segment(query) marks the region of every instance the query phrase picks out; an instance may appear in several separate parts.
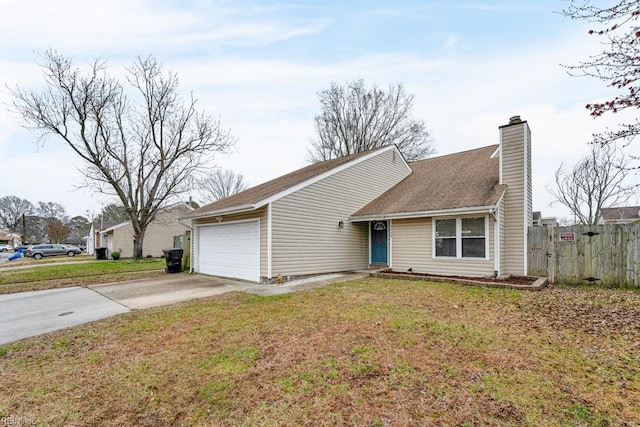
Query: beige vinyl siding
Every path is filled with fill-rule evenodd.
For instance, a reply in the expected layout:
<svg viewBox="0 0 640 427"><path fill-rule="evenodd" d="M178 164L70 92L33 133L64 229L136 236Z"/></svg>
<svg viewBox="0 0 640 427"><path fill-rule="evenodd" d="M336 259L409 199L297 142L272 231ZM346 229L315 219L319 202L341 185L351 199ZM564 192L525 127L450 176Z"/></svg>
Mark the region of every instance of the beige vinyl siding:
<svg viewBox="0 0 640 427"><path fill-rule="evenodd" d="M488 259L479 259L461 258L457 259L433 258L433 218L397 219L392 221L392 268L396 271L407 271L410 267L416 273L473 276L488 276L494 273L494 221L492 216L485 216L488 223L488 231L489 255ZM476 217L479 215L471 215L467 217Z"/></svg>
<svg viewBox="0 0 640 427"><path fill-rule="evenodd" d="M508 186L504 197L505 211L505 228L506 246L503 255L505 259L505 270L501 273L506 274L522 275L526 273L526 249L527 223L531 221L527 212L531 210L530 203L530 170L525 157L530 153L528 127L525 121L524 123L501 127L502 139L501 144L502 166L502 182Z"/></svg>
<svg viewBox="0 0 640 427"><path fill-rule="evenodd" d="M149 225L145 233L142 257L163 257L163 249L173 247L173 237L179 235L183 235L189 228L176 220L187 212L188 208L184 207L178 207L168 211L159 213L154 222ZM133 251L134 233L132 223L128 223L120 228L113 229L112 251L119 251L122 258L132 258L134 255Z"/></svg>
<svg viewBox="0 0 640 427"><path fill-rule="evenodd" d="M397 154L394 162L394 150L387 150L310 185L273 203L272 208L272 270L273 276L301 275L350 270L367 267L369 259L368 248L368 223L350 223L349 218L353 213L407 176L410 172L403 160ZM343 221L345 228L338 228L339 221Z"/></svg>
<svg viewBox="0 0 640 427"><path fill-rule="evenodd" d="M174 246L174 236L183 235L190 228L176 220L187 213L187 207L181 209L177 208L168 212L163 212L159 214L154 222L150 224L147 230L143 244L143 256L149 256L158 257L163 256L163 250Z"/></svg>
<svg viewBox="0 0 640 427"><path fill-rule="evenodd" d="M267 208L266 206L256 210L244 213L228 215L222 215L200 219L196 219L193 223L194 227L200 225L213 224L229 222L255 219L259 219L260 225L260 277L267 278L267 259L268 255L267 238L267 229L268 225L267 216ZM217 220L221 217L222 221ZM195 242L196 238L191 241Z"/></svg>
<svg viewBox="0 0 640 427"><path fill-rule="evenodd" d="M120 256L123 258L131 258L134 256L133 251L133 228L131 224L127 222L127 224L113 230L111 234L111 239L110 252L106 255L111 256L111 252L116 251L120 252Z"/></svg>

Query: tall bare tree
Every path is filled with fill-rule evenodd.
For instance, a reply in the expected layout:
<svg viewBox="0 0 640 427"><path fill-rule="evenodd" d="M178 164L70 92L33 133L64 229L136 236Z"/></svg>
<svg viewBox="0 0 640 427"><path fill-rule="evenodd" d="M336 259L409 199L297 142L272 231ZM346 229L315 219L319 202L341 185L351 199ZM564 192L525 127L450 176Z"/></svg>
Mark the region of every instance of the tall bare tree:
<svg viewBox="0 0 640 427"><path fill-rule="evenodd" d="M110 204L103 207L101 211L100 215L97 219L104 224L116 224L131 220L124 206L117 204Z"/></svg>
<svg viewBox="0 0 640 427"><path fill-rule="evenodd" d="M0 228L13 232L18 232L21 228L22 221L23 217L30 215L35 211L34 205L27 200L11 195L13 196L7 196L0 198Z"/></svg>
<svg viewBox="0 0 640 427"><path fill-rule="evenodd" d="M127 78L123 80L110 76L105 62L97 59L85 70L78 69L70 59L50 50L45 53L43 66L45 85L41 91L27 90L19 87L11 91L13 98L13 109L23 117L24 126L41 132L43 137L53 135L70 147L84 162L85 185L119 200L125 208L132 222L134 233L134 257L141 258L145 232L159 210L181 194L190 190L192 181L203 171L215 153L226 151L235 141L219 122L203 112L196 111L196 99L192 96L185 103L178 94L178 76L163 71L161 63L151 57L138 59L127 71Z"/></svg>
<svg viewBox="0 0 640 427"><path fill-rule="evenodd" d="M572 19L592 22L598 27L587 31L591 35L602 40L603 51L576 65L568 67L573 75L593 77L604 81L607 85L620 91L619 95L605 101L589 103L586 107L592 116L599 117L606 113L614 113L628 109L636 109L640 107L640 35L640 3L636 0L619 0L615 3L601 0L570 0L569 5L561 13ZM599 144L608 144L622 139L629 140L640 134L640 122L636 119L635 123L624 124L619 129L594 135L595 142Z"/></svg>
<svg viewBox="0 0 640 427"><path fill-rule="evenodd" d="M330 89L324 90L318 93L322 111L314 120L317 137L311 141L311 147L308 151L309 161L316 162L344 156L395 143L408 161L423 159L435 152L434 142L423 121L411 119L414 96L406 93L402 84L391 86L386 92L374 85L371 89L367 88L363 80L356 80L344 86L332 82Z"/></svg>
<svg viewBox="0 0 640 427"><path fill-rule="evenodd" d="M634 186L627 184L625 180L628 174L628 160L612 145L600 146L592 143L590 153L586 156L571 170L566 170L563 164L556 170L555 175L556 189L546 189L555 197L556 201L569 209L577 221L586 225L597 224L601 216L602 208L614 206L626 200Z"/></svg>
<svg viewBox="0 0 640 427"><path fill-rule="evenodd" d="M44 228L44 231L46 234L50 243L64 243L67 238L69 234L70 230L69 226L64 223L58 219L53 219L48 221Z"/></svg>
<svg viewBox="0 0 640 427"><path fill-rule="evenodd" d="M74 216L65 224L69 231L67 236L67 240L79 245L83 244L83 238L89 234L91 224L86 217L82 216Z"/></svg>
<svg viewBox="0 0 640 427"><path fill-rule="evenodd" d="M67 222L66 213L66 209L61 204L54 202L45 202L39 201L37 211L40 216L48 220L52 220L57 219L63 222Z"/></svg>
<svg viewBox="0 0 640 427"><path fill-rule="evenodd" d="M45 229L47 225L46 219L37 215L29 215L25 216L21 226L23 243L28 244L46 243L46 234Z"/></svg>
<svg viewBox="0 0 640 427"><path fill-rule="evenodd" d="M199 185L201 195L205 203L209 203L229 196L237 193L247 188L244 178L242 174L237 174L231 170L227 169L216 169L211 173L200 180Z"/></svg>
<svg viewBox="0 0 640 427"><path fill-rule="evenodd" d="M61 204L54 202L45 202L39 201L37 210L42 226L42 232L49 243L60 243L64 241L69 233L69 229L65 224L68 220L66 213L66 209Z"/></svg>

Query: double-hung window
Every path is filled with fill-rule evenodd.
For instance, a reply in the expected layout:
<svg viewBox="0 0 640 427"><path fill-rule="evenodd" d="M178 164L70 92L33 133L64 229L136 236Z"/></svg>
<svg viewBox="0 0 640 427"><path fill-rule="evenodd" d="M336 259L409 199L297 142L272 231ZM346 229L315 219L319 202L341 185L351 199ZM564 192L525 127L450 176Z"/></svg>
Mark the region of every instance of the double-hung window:
<svg viewBox="0 0 640 427"><path fill-rule="evenodd" d="M434 220L435 226L435 257L441 257L464 258L485 258L487 249L486 222L486 217L470 217L468 218L438 219Z"/></svg>
<svg viewBox="0 0 640 427"><path fill-rule="evenodd" d="M456 219L435 220L435 252L437 257L456 257L457 235L456 228Z"/></svg>

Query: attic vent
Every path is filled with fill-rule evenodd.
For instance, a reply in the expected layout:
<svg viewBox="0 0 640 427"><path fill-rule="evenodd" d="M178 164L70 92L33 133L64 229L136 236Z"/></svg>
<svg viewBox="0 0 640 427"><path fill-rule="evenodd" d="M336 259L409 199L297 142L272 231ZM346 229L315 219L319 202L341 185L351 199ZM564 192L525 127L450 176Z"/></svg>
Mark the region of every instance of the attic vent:
<svg viewBox="0 0 640 427"><path fill-rule="evenodd" d="M509 124L512 124L521 123L522 121L519 115L514 115L516 116L512 116L509 120Z"/></svg>
<svg viewBox="0 0 640 427"><path fill-rule="evenodd" d="M396 161L396 152L394 149L392 152L392 162L395 163Z"/></svg>

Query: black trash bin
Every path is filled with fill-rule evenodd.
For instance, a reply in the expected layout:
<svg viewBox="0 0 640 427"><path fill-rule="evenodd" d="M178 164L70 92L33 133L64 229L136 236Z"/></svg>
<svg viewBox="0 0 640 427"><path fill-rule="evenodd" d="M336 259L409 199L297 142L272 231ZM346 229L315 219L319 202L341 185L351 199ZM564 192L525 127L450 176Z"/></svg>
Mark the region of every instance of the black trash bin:
<svg viewBox="0 0 640 427"><path fill-rule="evenodd" d="M101 260L106 260L107 258L107 248L105 247L97 247L99 248L95 248L95 251L96 259Z"/></svg>
<svg viewBox="0 0 640 427"><path fill-rule="evenodd" d="M183 249L179 248L171 248L169 249L164 249L163 251L164 257L166 261L165 273L180 273L182 270L182 263Z"/></svg>

